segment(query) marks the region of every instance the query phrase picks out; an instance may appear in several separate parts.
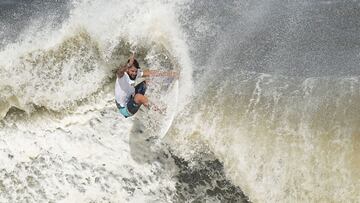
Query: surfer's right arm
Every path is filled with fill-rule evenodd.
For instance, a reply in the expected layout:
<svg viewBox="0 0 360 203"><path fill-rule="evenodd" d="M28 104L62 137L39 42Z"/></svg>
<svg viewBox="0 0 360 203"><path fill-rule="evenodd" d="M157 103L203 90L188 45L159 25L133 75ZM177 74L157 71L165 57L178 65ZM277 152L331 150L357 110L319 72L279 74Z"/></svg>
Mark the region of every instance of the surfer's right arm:
<svg viewBox="0 0 360 203"><path fill-rule="evenodd" d="M174 78L178 79L179 77L179 72L175 71L165 71L153 70L147 69L143 71L143 77L167 77Z"/></svg>

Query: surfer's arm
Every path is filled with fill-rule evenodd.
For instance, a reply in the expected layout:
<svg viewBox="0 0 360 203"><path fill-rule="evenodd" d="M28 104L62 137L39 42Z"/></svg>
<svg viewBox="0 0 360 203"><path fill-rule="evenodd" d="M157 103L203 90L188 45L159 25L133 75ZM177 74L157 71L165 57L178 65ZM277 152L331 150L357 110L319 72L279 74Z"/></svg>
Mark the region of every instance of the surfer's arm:
<svg viewBox="0 0 360 203"><path fill-rule="evenodd" d="M175 71L167 71L151 70L148 69L143 71L143 77L166 77L177 78L179 77L179 73Z"/></svg>
<svg viewBox="0 0 360 203"><path fill-rule="evenodd" d="M122 67L117 70L117 74L116 72L118 78L121 78L124 74L126 71L128 67L127 65L126 65Z"/></svg>

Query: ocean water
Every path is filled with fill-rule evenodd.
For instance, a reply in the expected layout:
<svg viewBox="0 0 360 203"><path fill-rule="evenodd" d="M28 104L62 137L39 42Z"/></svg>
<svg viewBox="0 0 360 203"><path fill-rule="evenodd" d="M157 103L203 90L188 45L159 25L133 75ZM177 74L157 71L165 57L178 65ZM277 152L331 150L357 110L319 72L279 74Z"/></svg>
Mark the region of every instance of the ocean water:
<svg viewBox="0 0 360 203"><path fill-rule="evenodd" d="M166 0L144 1L138 0L8 1L0 1L0 202L357 202L360 198L360 65L360 5L358 1L302 1L286 2L277 0L263 1ZM168 109L166 118L151 110L141 109L134 118L126 119L120 116L114 104L114 72L134 50L137 54L141 66L156 70L176 70L181 73L178 81L162 78L152 78L149 83L148 97L155 103Z"/></svg>

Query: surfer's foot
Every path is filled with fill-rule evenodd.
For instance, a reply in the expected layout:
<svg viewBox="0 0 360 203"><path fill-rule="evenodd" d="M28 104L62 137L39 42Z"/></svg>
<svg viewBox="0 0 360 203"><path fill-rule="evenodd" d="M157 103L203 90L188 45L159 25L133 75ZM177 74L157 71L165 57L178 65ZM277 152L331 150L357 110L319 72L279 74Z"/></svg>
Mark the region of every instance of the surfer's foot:
<svg viewBox="0 0 360 203"><path fill-rule="evenodd" d="M165 114L166 108L161 108L154 104L150 105L148 105L148 109L151 110L158 112L163 114L164 112Z"/></svg>
<svg viewBox="0 0 360 203"><path fill-rule="evenodd" d="M145 141L149 142L153 142L158 138L155 136L149 136L149 137L145 139Z"/></svg>

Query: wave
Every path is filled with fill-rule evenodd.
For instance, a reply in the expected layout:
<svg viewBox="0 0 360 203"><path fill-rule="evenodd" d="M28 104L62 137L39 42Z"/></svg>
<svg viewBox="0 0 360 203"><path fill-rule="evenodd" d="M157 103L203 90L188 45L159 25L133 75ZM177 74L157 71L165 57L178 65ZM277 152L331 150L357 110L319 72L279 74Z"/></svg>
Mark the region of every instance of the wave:
<svg viewBox="0 0 360 203"><path fill-rule="evenodd" d="M191 78L191 68L184 43L176 31L176 26L165 27L175 19L169 18L170 14L162 8L157 8L163 12L159 15L147 16L140 18L141 22L130 22L126 20L132 18L127 10L126 15L120 14L117 9L124 10L123 6L135 7L136 3L127 2L114 7L113 2L101 2L94 4L85 1L77 3L74 10L72 10L69 18L59 30L47 30L33 33L29 31L25 38L16 43L7 45L5 49L0 53L0 57L4 59L3 64L0 64L1 74L0 90L1 94L0 101L0 118L3 118L12 107L20 109L30 114L40 107L54 112L70 111L75 108L82 102L102 91L105 85L114 81L114 70L125 61L132 51L136 51L139 59L144 66L154 69L167 69L171 66L179 67L183 79L182 84L188 87L186 91L191 92ZM109 11L99 20L96 14L84 18L84 13L99 11L98 5ZM138 23L139 30L133 34L126 27L134 23ZM163 15L167 15L169 17L158 19ZM107 23L101 22L108 17ZM141 26L147 20L147 26ZM35 37L38 37L38 41L34 41ZM155 11L146 11L151 14ZM112 25L117 24L116 28Z"/></svg>
<svg viewBox="0 0 360 203"><path fill-rule="evenodd" d="M177 152L185 157L195 157L199 151L210 151L223 162L228 176L234 183L242 188L252 201L278 202L299 201L313 202L322 201L356 201L359 197L358 190L360 186L357 181L359 174L357 154L359 150L360 122L360 80L359 76L329 77L316 77L308 78L280 76L235 70L229 70L221 75L227 80L219 80L215 73L206 80L207 86L194 103L186 116L176 119L175 126L179 128L173 130L169 140L174 146L180 145ZM182 126L187 126L187 130L180 130Z"/></svg>
<svg viewBox="0 0 360 203"><path fill-rule="evenodd" d="M303 11L318 4L291 4L289 9L282 13L283 7L276 1L263 3L203 1L154 1L150 2L125 0L89 1L72 1L69 15L54 27L34 20L15 40L0 49L0 123L8 157L14 158L13 164L24 162L19 157L37 153L52 160L59 160L57 155L64 160L56 163L80 168L83 162L98 164L99 158L115 168L118 175L113 180L112 187L123 183L116 178L135 169L140 175L136 178L141 179L142 167L132 161L146 162L143 156L152 150L144 150L144 129L149 129L151 135L170 129L164 139L176 155L188 161L190 169L193 158L206 159L205 154L212 154L223 163L227 178L242 188L253 202L289 202L298 201L311 202L356 201L360 198L359 169L360 105L360 79L352 59L344 69L337 69L337 65L344 62L335 43L328 47L333 35L329 31L326 40L315 43L311 40L316 32L308 32L306 23L310 22L311 28L319 26L312 16L302 16L308 13ZM143 114L132 120L121 120L113 103L114 72L119 65L125 62L132 51L136 51L141 66L162 70L177 69L181 73L176 96L163 95L171 86L160 87L168 81L154 80L150 98L156 101L176 104L176 113L167 121ZM94 194L94 200L99 196L109 196L109 201L116 199L115 195L102 191ZM96 147L100 153L78 150L79 146ZM353 51L339 42L340 49L344 55ZM29 120L23 119L23 113L12 109L19 109L27 113ZM52 163L46 163L50 174L58 169L49 167ZM13 120L6 115L14 113L20 115ZM63 116L61 120L52 118L52 113ZM75 185L79 185L89 177L83 176ZM292 22L294 10L300 18ZM124 165L117 160L129 161L131 166ZM162 121L164 128L152 128ZM61 191L66 194L74 188L69 187ZM95 135L101 135L106 142L101 142ZM193 75L192 59L197 65ZM77 158L74 165L71 157L74 153ZM328 32L331 26L325 26L324 34ZM69 174L77 175L70 166ZM152 167L147 172L152 180ZM214 14L222 14L224 18L216 18ZM12 126L15 122L20 128L15 130ZM326 53L317 47L329 48ZM300 56L305 58L298 67L299 60ZM58 178L50 178L52 182L58 183ZM37 146L34 153L29 146ZM318 52L307 52L315 47ZM204 13L204 4L210 12ZM317 54L315 58L310 57L309 53ZM278 21L288 16L288 21ZM24 153L17 148L26 149ZM271 74L264 73L269 69ZM45 147L50 143L52 148Z"/></svg>
<svg viewBox="0 0 360 203"><path fill-rule="evenodd" d="M75 36L65 39L60 45L51 49L43 50L34 50L20 57L16 63L2 67L3 80L1 80L0 89L2 93L2 108L1 115L4 116L10 107L14 106L29 113L36 107L44 107L50 110L57 111L63 110L75 105L79 101L83 100L96 91L103 85L110 72L103 63L100 56L98 47L86 32L81 32Z"/></svg>
<svg viewBox="0 0 360 203"><path fill-rule="evenodd" d="M160 202L172 200L176 191L171 174L175 165L168 155L165 147L147 140L145 136L133 133L136 123L135 118L125 119L119 115L114 102L115 69L126 61L132 51L136 51L141 67L164 70L175 69L180 71L178 94L176 109L180 111L189 101L192 90L192 67L185 38L181 33L172 4L161 1L152 2L134 1L72 1L68 18L61 20L62 24L52 27L53 22L43 24L45 20L33 21L11 42L0 48L0 141L5 145L0 160L2 167L0 174L3 180L1 201L8 202L15 199L39 202L44 201L84 202L95 201ZM173 102L170 97L164 98L162 93L173 87L169 81L153 80L149 87L149 96L156 102ZM12 188L21 188L22 193L14 193ZM163 89L157 88L161 82Z"/></svg>

